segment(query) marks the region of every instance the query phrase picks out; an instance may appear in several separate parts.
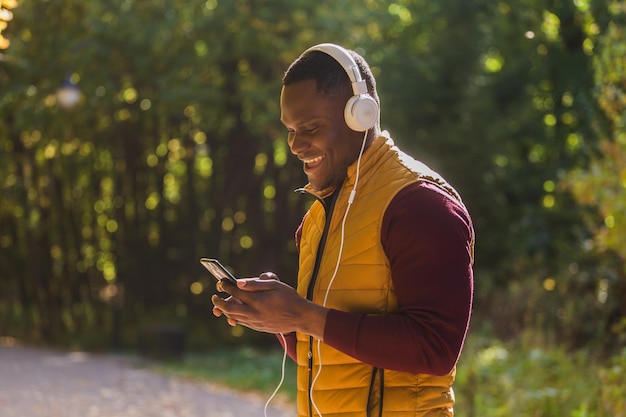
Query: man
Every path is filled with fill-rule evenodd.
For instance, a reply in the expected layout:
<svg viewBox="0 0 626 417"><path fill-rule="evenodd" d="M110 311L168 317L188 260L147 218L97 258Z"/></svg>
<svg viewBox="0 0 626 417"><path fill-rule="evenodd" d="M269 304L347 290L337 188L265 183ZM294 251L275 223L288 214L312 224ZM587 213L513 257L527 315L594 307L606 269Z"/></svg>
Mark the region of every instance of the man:
<svg viewBox="0 0 626 417"><path fill-rule="evenodd" d="M225 315L231 325L240 324L259 331L285 335L288 352L298 363L298 416L453 416L454 396L452 389L456 365L467 331L472 305L473 283L472 269L474 236L471 219L457 192L432 170L401 152L380 128L376 83L369 67L361 56L334 44L321 44L308 49L289 67L284 77L280 101L282 122L287 128L290 151L301 160L309 182L303 191L316 198L295 235L299 251L298 291L281 282L274 273L265 273L255 280L242 280L236 285L217 285L232 296L226 300L213 296L215 316Z"/></svg>

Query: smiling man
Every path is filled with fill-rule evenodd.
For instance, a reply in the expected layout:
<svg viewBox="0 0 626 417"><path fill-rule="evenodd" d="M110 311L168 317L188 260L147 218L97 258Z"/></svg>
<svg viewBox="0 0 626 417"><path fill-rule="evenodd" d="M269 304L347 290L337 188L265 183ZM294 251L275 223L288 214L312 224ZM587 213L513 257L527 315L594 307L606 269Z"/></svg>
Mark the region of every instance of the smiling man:
<svg viewBox="0 0 626 417"><path fill-rule="evenodd" d="M453 416L454 397L452 388L456 366L467 332L472 307L474 234L470 217L457 192L442 177L398 149L388 133L380 130L379 105L375 79L362 56L333 44L319 44L305 51L286 71L280 101L282 122L287 129L290 151L301 161L309 182L301 191L316 198L295 234L300 256L297 290L281 282L274 272L262 273L257 280L240 280L237 285L219 285L232 296L226 300L213 296L215 316L225 315L231 325L239 324L261 331L284 335L289 354L298 364L298 416L364 417L369 416L402 417Z"/></svg>

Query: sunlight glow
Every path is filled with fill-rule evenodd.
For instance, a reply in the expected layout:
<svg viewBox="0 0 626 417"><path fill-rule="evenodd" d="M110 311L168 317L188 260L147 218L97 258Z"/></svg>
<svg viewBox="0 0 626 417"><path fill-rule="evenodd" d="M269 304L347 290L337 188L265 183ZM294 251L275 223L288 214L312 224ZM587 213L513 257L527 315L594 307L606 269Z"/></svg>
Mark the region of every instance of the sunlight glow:
<svg viewBox="0 0 626 417"><path fill-rule="evenodd" d="M133 88L132 87L128 87L121 92L121 97L126 103L130 104L134 103L137 99L138 95L137 96L137 91Z"/></svg>
<svg viewBox="0 0 626 417"><path fill-rule="evenodd" d="M250 249L253 245L253 240L250 236L246 235L241 237L239 242L240 246L244 249Z"/></svg>
<svg viewBox="0 0 626 417"><path fill-rule="evenodd" d="M567 145L567 149L570 151L574 151L580 148L582 140L578 133L572 133L570 134L569 134L566 141Z"/></svg>
<svg viewBox="0 0 626 417"><path fill-rule="evenodd" d="M105 263L105 264L102 271L104 277L106 281L111 283L115 282L116 276L116 271L115 264L109 261Z"/></svg>
<svg viewBox="0 0 626 417"><path fill-rule="evenodd" d="M148 166L153 168L154 167L158 164L158 158L156 155L152 154L149 154L146 159L146 163Z"/></svg>
<svg viewBox="0 0 626 417"><path fill-rule="evenodd" d="M551 127L556 125L557 121L556 117L552 114L548 114L544 116L544 124L547 126Z"/></svg>
<svg viewBox="0 0 626 417"><path fill-rule="evenodd" d="M160 195L156 192L152 192L147 198L145 202L145 205L148 210L154 210L158 205L160 201Z"/></svg>
<svg viewBox="0 0 626 417"><path fill-rule="evenodd" d="M118 225L117 221L113 220L114 219L110 219L106 222L105 227L108 233L115 233L118 229Z"/></svg>
<svg viewBox="0 0 626 417"><path fill-rule="evenodd" d="M543 286L546 291L552 291L555 289L556 285L556 281L551 277L547 278L543 281Z"/></svg>
<svg viewBox="0 0 626 417"><path fill-rule="evenodd" d="M565 92L562 96L561 100L562 104L566 107L570 107L572 106L574 102L574 98L572 93L568 92Z"/></svg>
<svg viewBox="0 0 626 417"><path fill-rule="evenodd" d="M548 209L553 208L555 204L555 197L552 195L545 195L543 199L543 206Z"/></svg>
<svg viewBox="0 0 626 417"><path fill-rule="evenodd" d="M594 48L594 44L592 40L590 38L586 38L583 42L583 50L585 53L585 54L590 56L593 55Z"/></svg>
<svg viewBox="0 0 626 417"><path fill-rule="evenodd" d="M208 46L204 41L200 40L199 40L195 42L194 46L196 54L199 57L203 57L207 55L208 53Z"/></svg>
<svg viewBox="0 0 626 417"><path fill-rule="evenodd" d="M231 328L231 335L237 338L242 337L244 334L244 329L242 326L238 325Z"/></svg>
<svg viewBox="0 0 626 417"><path fill-rule="evenodd" d="M276 195L276 191L275 187L271 184L267 184L264 188L263 190L263 194L266 199L273 199Z"/></svg>
<svg viewBox="0 0 626 417"><path fill-rule="evenodd" d="M190 286L190 290L194 295L198 295L202 293L204 289L203 285L201 282L195 281L197 282L193 282Z"/></svg>
<svg viewBox="0 0 626 417"><path fill-rule="evenodd" d="M265 172L268 160L268 156L264 153L260 153L256 155L255 160L254 173L258 175L262 175Z"/></svg>
<svg viewBox="0 0 626 417"><path fill-rule="evenodd" d="M503 155L497 155L494 159L494 161L495 165L501 168L502 168L506 167L509 163L507 156Z"/></svg>
<svg viewBox="0 0 626 417"><path fill-rule="evenodd" d="M245 212L243 211L238 211L234 214L233 218L236 224L241 224L245 223L247 217Z"/></svg>
<svg viewBox="0 0 626 417"><path fill-rule="evenodd" d="M544 182L543 187L544 191L549 192L554 192L556 187L555 186L555 182L551 180L548 180Z"/></svg>
<svg viewBox="0 0 626 417"><path fill-rule="evenodd" d="M201 177L208 178L212 176L213 172L213 162L211 158L207 156L197 156L195 162L195 167Z"/></svg>
<svg viewBox="0 0 626 417"><path fill-rule="evenodd" d="M222 230L227 231L232 231L234 227L234 223L235 224L232 218L228 217L227 217L222 220Z"/></svg>
<svg viewBox="0 0 626 417"><path fill-rule="evenodd" d="M504 65L504 60L499 51L495 48L490 48L487 54L484 55L483 60L483 65L486 71L490 73L495 73L501 71Z"/></svg>
<svg viewBox="0 0 626 417"><path fill-rule="evenodd" d="M589 0L574 0L573 3L576 7L579 10L585 12L589 10Z"/></svg>
<svg viewBox="0 0 626 417"><path fill-rule="evenodd" d="M548 40L552 41L556 41L559 39L560 25L560 21L559 17L555 14L545 10L543 14L543 18L542 29Z"/></svg>
<svg viewBox="0 0 626 417"><path fill-rule="evenodd" d="M482 350L478 353L478 362L486 366L495 363L493 362L505 361L508 357L508 351L504 347L498 346L493 346Z"/></svg>
<svg viewBox="0 0 626 417"><path fill-rule="evenodd" d="M413 21L412 15L410 10L403 5L394 3L389 6L388 10L390 14L398 17L404 26L410 25Z"/></svg>
<svg viewBox="0 0 626 417"><path fill-rule="evenodd" d="M285 141L277 141L279 140L273 142L274 150L274 162L276 166L280 167L286 164L289 151L288 146Z"/></svg>
<svg viewBox="0 0 626 417"><path fill-rule="evenodd" d="M609 281L606 279L601 279L598 285L598 292L597 296L598 302L602 303L602 304L606 303L608 296L609 285Z"/></svg>
<svg viewBox="0 0 626 417"><path fill-rule="evenodd" d="M537 163L542 162L545 160L546 152L545 146L541 144L535 144L531 149L528 156L528 160L533 163Z"/></svg>
<svg viewBox="0 0 626 417"><path fill-rule="evenodd" d="M201 131L197 131L193 136L193 141L199 145L205 144L207 140L207 138L206 133L205 133Z"/></svg>

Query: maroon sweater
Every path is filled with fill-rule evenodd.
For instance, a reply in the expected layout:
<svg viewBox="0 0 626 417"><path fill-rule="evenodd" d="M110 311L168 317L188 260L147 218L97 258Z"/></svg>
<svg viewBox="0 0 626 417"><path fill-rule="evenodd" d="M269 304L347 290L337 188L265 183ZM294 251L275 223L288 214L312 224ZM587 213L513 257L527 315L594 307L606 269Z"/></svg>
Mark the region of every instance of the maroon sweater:
<svg viewBox="0 0 626 417"><path fill-rule="evenodd" d="M325 343L361 361L377 367L412 373L446 375L457 362L468 328L472 306L473 286L472 258L474 234L470 216L463 206L432 184L421 182L406 187L394 197L383 218L381 242L389 261L399 309L398 313L386 315L355 314L332 309L328 312L324 334ZM288 335L288 353L295 358L295 335ZM296 233L296 244L300 240L301 226Z"/></svg>

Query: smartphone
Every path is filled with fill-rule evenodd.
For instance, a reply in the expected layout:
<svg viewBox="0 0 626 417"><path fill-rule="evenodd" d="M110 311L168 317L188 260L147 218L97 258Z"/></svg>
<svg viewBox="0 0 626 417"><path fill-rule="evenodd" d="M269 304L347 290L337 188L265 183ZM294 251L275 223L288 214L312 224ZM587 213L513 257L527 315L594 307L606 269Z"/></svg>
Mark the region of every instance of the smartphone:
<svg viewBox="0 0 626 417"><path fill-rule="evenodd" d="M205 258L201 258L200 263L218 280L227 280L236 285L237 279L234 275L227 270L219 261L215 259Z"/></svg>

